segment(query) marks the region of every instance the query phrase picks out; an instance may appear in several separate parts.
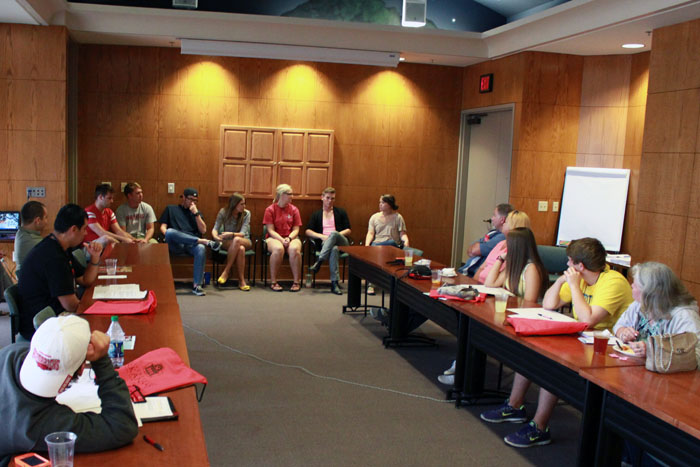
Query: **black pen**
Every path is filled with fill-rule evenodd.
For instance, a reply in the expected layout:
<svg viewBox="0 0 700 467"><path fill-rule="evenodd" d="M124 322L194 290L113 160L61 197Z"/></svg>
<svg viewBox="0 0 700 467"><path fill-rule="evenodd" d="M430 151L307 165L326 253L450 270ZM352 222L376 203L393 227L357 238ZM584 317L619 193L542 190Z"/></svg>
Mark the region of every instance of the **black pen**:
<svg viewBox="0 0 700 467"><path fill-rule="evenodd" d="M146 435L143 436L144 441L145 441L153 446L160 451L164 451L164 449L161 445L150 438Z"/></svg>

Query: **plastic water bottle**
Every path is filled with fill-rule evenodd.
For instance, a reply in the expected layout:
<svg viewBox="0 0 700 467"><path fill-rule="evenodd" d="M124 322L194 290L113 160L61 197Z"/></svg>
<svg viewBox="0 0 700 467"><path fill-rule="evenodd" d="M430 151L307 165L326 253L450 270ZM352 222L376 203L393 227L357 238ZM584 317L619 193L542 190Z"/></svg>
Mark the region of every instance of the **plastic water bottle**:
<svg viewBox="0 0 700 467"><path fill-rule="evenodd" d="M123 347L125 338L125 334L118 321L118 316L111 316L111 324L106 334L110 337L110 341L108 355L115 369L123 366L124 360L124 351Z"/></svg>

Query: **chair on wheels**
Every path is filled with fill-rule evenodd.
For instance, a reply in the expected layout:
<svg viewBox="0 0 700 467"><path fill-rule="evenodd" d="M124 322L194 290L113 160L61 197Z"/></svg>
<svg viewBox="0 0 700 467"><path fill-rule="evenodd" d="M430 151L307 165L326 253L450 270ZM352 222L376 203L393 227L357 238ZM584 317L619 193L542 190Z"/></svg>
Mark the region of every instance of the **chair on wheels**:
<svg viewBox="0 0 700 467"><path fill-rule="evenodd" d="M257 268L255 258L259 239L251 239L252 243L252 247L250 250L246 250L245 255L247 262L247 280L252 284L250 285L255 286ZM219 286L217 280L219 276L219 268L227 262L228 252L222 248L217 252L212 251L213 273L212 281L217 288ZM251 263L252 265L252 276L251 273Z"/></svg>
<svg viewBox="0 0 700 467"><path fill-rule="evenodd" d="M268 274L267 271L269 264L269 258L271 254L267 247L266 239L267 237L267 225L263 225L263 231L262 235L260 239L262 255L261 256L261 277L266 288L268 284L267 277ZM301 263L299 272L303 274L304 268L304 245L307 240L303 240L300 255ZM300 280L304 278L301 276Z"/></svg>
<svg viewBox="0 0 700 467"><path fill-rule="evenodd" d="M320 254L320 249L317 249L316 244L321 241L316 239L306 237L308 238L304 241L307 245L307 264L310 266L317 260ZM339 257L342 261L342 282L345 282L346 278L347 260L349 254L343 252L339 252ZM313 276L313 286L315 289L316 279L316 272L311 272ZM355 244L351 237L347 237L350 246Z"/></svg>
<svg viewBox="0 0 700 467"><path fill-rule="evenodd" d="M19 331L19 323L20 301L18 285L16 283L5 289L4 294L5 299L8 304L10 317L11 341L14 344L16 340L16 336Z"/></svg>

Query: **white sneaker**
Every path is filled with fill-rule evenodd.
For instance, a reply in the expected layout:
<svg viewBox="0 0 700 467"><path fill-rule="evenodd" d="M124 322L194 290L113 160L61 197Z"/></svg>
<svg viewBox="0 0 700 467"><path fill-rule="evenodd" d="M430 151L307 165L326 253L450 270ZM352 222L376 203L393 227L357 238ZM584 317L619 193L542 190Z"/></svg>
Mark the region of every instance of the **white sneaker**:
<svg viewBox="0 0 700 467"><path fill-rule="evenodd" d="M453 360L451 367L444 371L443 375L454 375L455 371L456 364L456 360Z"/></svg>
<svg viewBox="0 0 700 467"><path fill-rule="evenodd" d="M196 295L197 296L205 296L206 294L205 292L200 285L195 285L192 290L192 294Z"/></svg>
<svg viewBox="0 0 700 467"><path fill-rule="evenodd" d="M454 375L439 375L437 379L441 383L447 385L453 386L454 384Z"/></svg>

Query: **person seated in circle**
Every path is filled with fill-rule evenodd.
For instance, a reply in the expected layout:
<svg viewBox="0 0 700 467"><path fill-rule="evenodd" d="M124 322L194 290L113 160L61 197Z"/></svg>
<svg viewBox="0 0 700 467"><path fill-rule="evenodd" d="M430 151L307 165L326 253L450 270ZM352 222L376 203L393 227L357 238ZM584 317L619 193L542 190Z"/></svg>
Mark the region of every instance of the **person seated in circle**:
<svg viewBox="0 0 700 467"><path fill-rule="evenodd" d="M365 241L365 246L373 246L388 245L400 248L405 248L409 247L409 239L407 235L405 222L401 214L397 212L399 208L395 201L395 197L390 194L382 194L379 200L379 211L371 216L369 220L368 230ZM375 294L374 288L370 283L367 288L367 292L370 296Z"/></svg>
<svg viewBox="0 0 700 467"><path fill-rule="evenodd" d="M233 265L235 264L238 278L238 288L243 291L249 291L250 287L246 282L244 277L245 261L245 252L253 247L250 238L250 225L251 213L246 208L246 199L239 193L234 193L229 199L228 206L220 210L217 216L216 221L211 233L214 240L222 243L222 248L227 251L227 257L226 264L217 282L222 285L226 283Z"/></svg>
<svg viewBox="0 0 700 467"><path fill-rule="evenodd" d="M291 202L293 194L292 186L285 184L280 184L276 189L276 195L273 203L266 208L263 219L263 223L267 228L266 244L270 254L270 264L271 290L279 292L284 289L277 283L277 276L285 251L287 252L293 276L293 284L290 289L291 292L298 292L301 287L300 277L301 271L301 242L298 236L302 223L299 211Z"/></svg>

